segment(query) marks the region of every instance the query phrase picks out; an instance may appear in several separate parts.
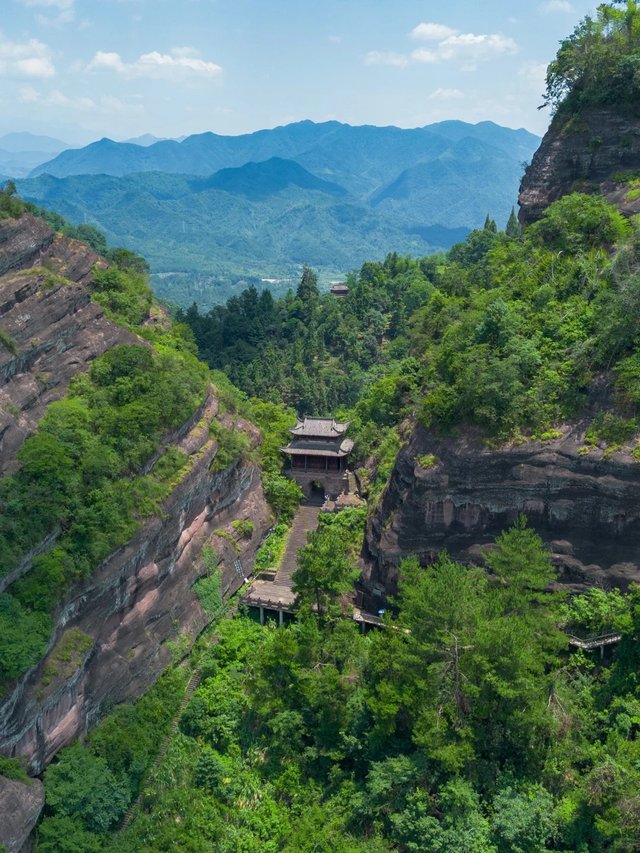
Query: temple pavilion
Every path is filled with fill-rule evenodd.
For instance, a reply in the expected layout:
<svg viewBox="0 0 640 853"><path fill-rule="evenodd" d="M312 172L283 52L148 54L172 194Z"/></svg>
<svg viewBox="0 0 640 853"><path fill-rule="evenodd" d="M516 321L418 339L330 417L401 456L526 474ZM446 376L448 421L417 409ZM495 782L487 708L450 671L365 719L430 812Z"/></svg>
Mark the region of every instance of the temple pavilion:
<svg viewBox="0 0 640 853"><path fill-rule="evenodd" d="M291 459L291 468L290 475L304 487L313 482L319 482L324 486L327 494L339 494L344 491L348 457L353 448L353 440L344 437L350 422L341 423L332 418L303 417L291 431L291 437L289 444L280 450Z"/></svg>

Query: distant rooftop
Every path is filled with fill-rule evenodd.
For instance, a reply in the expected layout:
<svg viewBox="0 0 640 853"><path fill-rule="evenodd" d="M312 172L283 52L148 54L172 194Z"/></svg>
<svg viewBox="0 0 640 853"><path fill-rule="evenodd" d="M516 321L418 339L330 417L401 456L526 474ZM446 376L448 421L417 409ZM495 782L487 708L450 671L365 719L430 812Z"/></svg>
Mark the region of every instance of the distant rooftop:
<svg viewBox="0 0 640 853"><path fill-rule="evenodd" d="M341 296L349 294L349 288L347 284L342 282L338 282L331 285L330 291L332 295L337 295Z"/></svg>
<svg viewBox="0 0 640 853"><path fill-rule="evenodd" d="M289 430L294 436L310 438L316 437L321 438L338 438L344 434L349 425L349 422L340 423L333 418L318 418L305 416L302 420L298 420L297 426Z"/></svg>

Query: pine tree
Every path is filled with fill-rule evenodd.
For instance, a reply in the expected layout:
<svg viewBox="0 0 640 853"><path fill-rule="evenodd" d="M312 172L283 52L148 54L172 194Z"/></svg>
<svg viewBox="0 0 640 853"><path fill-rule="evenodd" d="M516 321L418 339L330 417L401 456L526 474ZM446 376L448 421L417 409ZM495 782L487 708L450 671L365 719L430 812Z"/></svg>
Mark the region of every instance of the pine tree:
<svg viewBox="0 0 640 853"><path fill-rule="evenodd" d="M511 213L506 226L505 232L508 237L513 238L517 238L521 236L521 227L518 220L513 207L512 208Z"/></svg>

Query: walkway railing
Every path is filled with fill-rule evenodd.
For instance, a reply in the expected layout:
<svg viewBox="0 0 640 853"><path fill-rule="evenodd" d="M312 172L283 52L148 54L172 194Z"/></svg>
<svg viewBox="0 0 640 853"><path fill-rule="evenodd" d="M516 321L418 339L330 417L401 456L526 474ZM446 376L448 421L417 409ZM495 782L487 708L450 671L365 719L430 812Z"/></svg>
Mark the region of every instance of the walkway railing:
<svg viewBox="0 0 640 853"><path fill-rule="evenodd" d="M180 718L188 703L192 697L200 682L201 676L201 669L196 669L192 674L188 682L180 705L172 721L171 728L163 740L156 758L146 774L137 796L130 805L121 823L120 832L124 832L130 825L144 797L146 787L153 772L158 769L167 752L171 742L177 732Z"/></svg>
<svg viewBox="0 0 640 853"><path fill-rule="evenodd" d="M607 646L613 645L621 641L622 637L621 633L612 632L591 638L582 639L573 635L569 635L569 645L584 650L592 650L598 648L603 648Z"/></svg>

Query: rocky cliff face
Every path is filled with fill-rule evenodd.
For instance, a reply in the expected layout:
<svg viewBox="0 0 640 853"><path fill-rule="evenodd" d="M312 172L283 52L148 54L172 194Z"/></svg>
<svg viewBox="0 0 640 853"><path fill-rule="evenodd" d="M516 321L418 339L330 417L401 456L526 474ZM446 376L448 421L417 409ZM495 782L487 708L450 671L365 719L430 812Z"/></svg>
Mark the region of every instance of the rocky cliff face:
<svg viewBox="0 0 640 853"><path fill-rule="evenodd" d="M603 195L627 216L640 212L640 200L630 183L630 177L640 177L640 120L602 107L583 108L579 115L568 117L560 113L554 119L522 180L519 198L521 223L527 225L539 219L548 205L565 195L574 192L597 193Z"/></svg>
<svg viewBox="0 0 640 853"><path fill-rule="evenodd" d="M369 525L367 541L372 561L365 575L368 587L382 586L390 594L397 589L399 560L414 554L426 565L443 549L462 562L481 563L483 550L523 512L551 549L561 580L577 588L592 585L625 587L632 581L640 581L640 558L637 545L640 534L640 465L626 448L606 458L602 449L586 449L583 436L590 419L589 413L583 419L560 427L560 437L549 441L532 441L495 448L489 447L477 432L467 431L457 437L439 437L418 426L399 455L389 484Z"/></svg>
<svg viewBox="0 0 640 853"><path fill-rule="evenodd" d="M258 432L249 424L219 413L214 393L182 428L165 438L164 446L176 445L189 457L181 478L162 508L162 516L146 520L128 543L105 560L85 583L71 591L54 615L55 627L47 655L0 699L0 753L26 757L31 773L41 772L58 750L84 733L110 705L141 695L181 648L186 648L209 621L192 587L207 571L201 556L202 546L210 541L220 558L223 592L232 592L242 583L234 562L240 558L245 575L251 573L255 552L272 519L263 495L259 471L253 463L241 460L214 474L209 468L219 448L208 430L212 419L247 433L255 444ZM89 286L93 267L102 261L84 244L56 235L44 222L27 214L16 220L0 220L0 475L13 469L21 442L34 430L47 404L64 396L72 379L109 348L124 343L149 344L105 318L102 308L91 301ZM251 537L236 541L232 521L249 517L255 525ZM27 557L17 574L29 570L31 560ZM55 530L39 550L53 544Z"/></svg>
<svg viewBox="0 0 640 853"><path fill-rule="evenodd" d="M110 556L84 585L73 590L57 613L55 630L48 655L0 702L0 753L27 757L31 772L40 772L59 749L77 739L109 706L141 694L172 659L171 640L189 644L208 623L192 584L207 573L200 556L203 545L215 536L222 574L223 592L234 592L242 582L233 565L238 557L249 574L256 549L272 520L262 492L259 472L251 462L240 462L214 475L209 469L218 447L209 436L209 420L217 414L217 404L212 398L202 419L180 442L181 449L190 453L190 465L184 478L164 504L163 517L149 520L125 546ZM222 537L214 535L234 519L250 517L256 527L250 539L231 544L232 534ZM241 423L236 427L253 432L249 424Z"/></svg>
<svg viewBox="0 0 640 853"><path fill-rule="evenodd" d="M106 318L102 308L91 300L86 286L98 257L86 244L56 235L44 221L27 214L18 219L0 220L0 476L15 466L15 456L24 439L33 431L46 406L64 396L73 377L87 368L88 363L115 345L141 341L137 337Z"/></svg>
<svg viewBox="0 0 640 853"><path fill-rule="evenodd" d="M31 847L25 844L37 821L44 804L44 785L38 780L32 780L27 784L0 776L0 814L3 818L0 822L0 848L8 853L23 853Z"/></svg>

